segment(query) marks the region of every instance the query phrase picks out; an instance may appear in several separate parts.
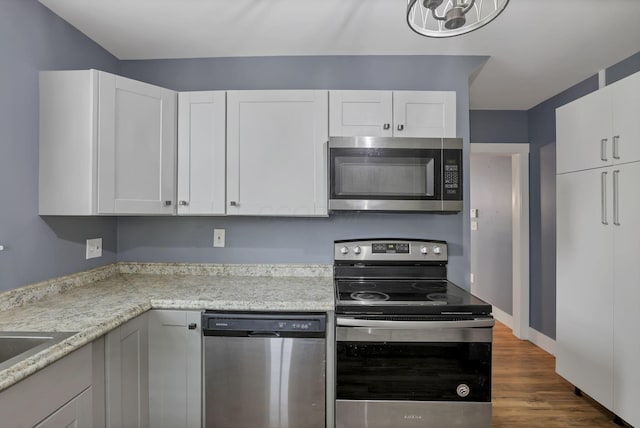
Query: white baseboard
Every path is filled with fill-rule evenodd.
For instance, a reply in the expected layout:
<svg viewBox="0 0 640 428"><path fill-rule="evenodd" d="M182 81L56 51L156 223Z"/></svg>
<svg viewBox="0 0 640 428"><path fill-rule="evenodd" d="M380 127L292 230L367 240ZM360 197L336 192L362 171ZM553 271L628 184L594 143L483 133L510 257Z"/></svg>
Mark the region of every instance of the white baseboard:
<svg viewBox="0 0 640 428"><path fill-rule="evenodd" d="M530 342L544 350L550 354L555 356L556 342L555 340L534 329L530 327L529 330L529 335L528 339Z"/></svg>
<svg viewBox="0 0 640 428"><path fill-rule="evenodd" d="M494 319L495 319L503 324L512 330L513 328L513 316L501 310L495 306L492 307L492 312Z"/></svg>

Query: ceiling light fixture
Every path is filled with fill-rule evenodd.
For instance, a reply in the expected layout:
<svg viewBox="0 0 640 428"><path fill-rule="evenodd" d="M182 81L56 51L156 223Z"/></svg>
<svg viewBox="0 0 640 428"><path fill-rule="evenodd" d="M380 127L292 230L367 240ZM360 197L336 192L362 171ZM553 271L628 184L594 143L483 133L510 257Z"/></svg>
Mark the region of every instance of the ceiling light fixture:
<svg viewBox="0 0 640 428"><path fill-rule="evenodd" d="M407 13L407 23L412 30L423 36L438 38L452 37L473 31L487 24L496 18L507 6L510 0L408 0Z"/></svg>

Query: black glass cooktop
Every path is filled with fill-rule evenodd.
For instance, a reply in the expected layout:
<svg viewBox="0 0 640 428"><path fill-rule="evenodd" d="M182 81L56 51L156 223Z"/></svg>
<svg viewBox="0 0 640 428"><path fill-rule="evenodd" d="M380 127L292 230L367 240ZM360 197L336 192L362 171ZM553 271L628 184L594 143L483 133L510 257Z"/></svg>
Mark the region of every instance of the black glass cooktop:
<svg viewBox="0 0 640 428"><path fill-rule="evenodd" d="M450 282L441 280L399 280L395 279L373 280L360 280L340 279L335 281L337 304L337 313L366 314L370 313L399 314L448 314L452 313L485 314L491 313L491 306Z"/></svg>

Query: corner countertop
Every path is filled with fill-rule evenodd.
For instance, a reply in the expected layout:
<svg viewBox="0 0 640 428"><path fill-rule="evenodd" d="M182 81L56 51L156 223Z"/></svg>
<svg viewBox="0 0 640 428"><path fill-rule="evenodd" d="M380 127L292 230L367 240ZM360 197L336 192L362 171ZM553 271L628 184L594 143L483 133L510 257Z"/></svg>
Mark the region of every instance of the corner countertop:
<svg viewBox="0 0 640 428"><path fill-rule="evenodd" d="M17 382L150 309L173 309L194 310L213 309L236 310L327 312L335 309L331 267L327 265L198 265L119 263L82 274L74 275L57 282L51 281L0 294L0 331L35 331L39 332L72 331L78 333L65 340L0 372L0 392Z"/></svg>

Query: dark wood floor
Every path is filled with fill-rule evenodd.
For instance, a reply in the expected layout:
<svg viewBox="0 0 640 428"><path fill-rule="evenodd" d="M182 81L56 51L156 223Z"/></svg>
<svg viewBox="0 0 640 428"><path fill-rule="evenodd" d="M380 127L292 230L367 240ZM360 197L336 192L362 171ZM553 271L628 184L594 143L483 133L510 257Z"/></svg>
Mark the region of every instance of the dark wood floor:
<svg viewBox="0 0 640 428"><path fill-rule="evenodd" d="M618 427L612 420L613 416L586 397L575 396L573 386L555 373L555 361L554 357L527 341L521 341L513 336L511 330L497 322L494 331L493 364L493 428L531 428L535 427L554 428L578 427L585 428Z"/></svg>

